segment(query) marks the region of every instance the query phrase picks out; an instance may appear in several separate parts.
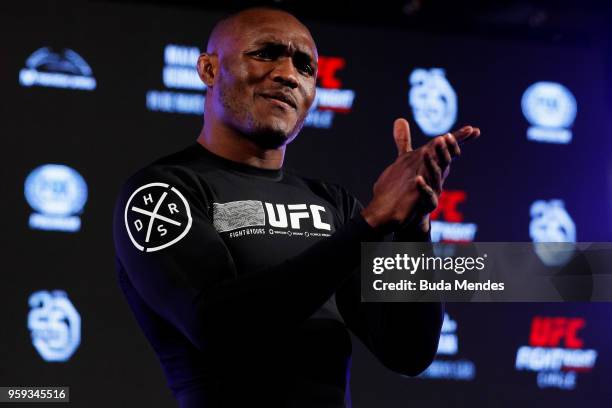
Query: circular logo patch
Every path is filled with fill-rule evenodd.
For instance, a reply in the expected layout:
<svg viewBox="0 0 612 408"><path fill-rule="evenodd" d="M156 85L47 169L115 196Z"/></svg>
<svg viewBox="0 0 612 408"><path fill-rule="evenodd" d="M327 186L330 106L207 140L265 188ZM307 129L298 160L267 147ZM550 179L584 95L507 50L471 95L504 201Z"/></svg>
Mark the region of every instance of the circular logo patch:
<svg viewBox="0 0 612 408"><path fill-rule="evenodd" d="M187 200L177 189L166 183L157 182L144 185L134 191L127 202L124 214L125 225L130 238L136 248L144 252L154 252L165 248L177 242L187 234L192 224L192 218Z"/></svg>

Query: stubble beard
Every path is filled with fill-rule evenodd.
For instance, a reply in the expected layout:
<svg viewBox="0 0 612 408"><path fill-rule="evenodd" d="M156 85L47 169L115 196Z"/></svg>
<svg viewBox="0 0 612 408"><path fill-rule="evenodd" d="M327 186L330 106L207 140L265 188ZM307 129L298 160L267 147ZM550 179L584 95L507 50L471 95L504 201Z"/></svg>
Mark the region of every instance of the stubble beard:
<svg viewBox="0 0 612 408"><path fill-rule="evenodd" d="M227 86L220 86L219 93L222 106L225 111L229 113L228 117L233 118L230 125L240 132L242 136L255 144L262 149L277 149L286 144L296 136L303 126L304 118L300 119L292 131L287 132L279 126L265 124L255 118L248 105L242 102L240 98L235 97L233 93L228 90ZM237 90L239 93L245 91Z"/></svg>

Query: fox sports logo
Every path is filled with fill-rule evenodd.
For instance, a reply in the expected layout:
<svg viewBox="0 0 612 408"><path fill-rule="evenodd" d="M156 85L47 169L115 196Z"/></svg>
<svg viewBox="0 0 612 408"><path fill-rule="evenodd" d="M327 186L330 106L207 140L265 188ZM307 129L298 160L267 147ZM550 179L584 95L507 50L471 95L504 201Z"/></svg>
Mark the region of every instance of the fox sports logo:
<svg viewBox="0 0 612 408"><path fill-rule="evenodd" d="M454 90L446 78L444 70L433 68L429 70L418 68L411 73L409 81L411 85L409 93L409 103L412 109L415 120L423 132L428 136L436 136L448 132L456 121L457 113L457 97Z"/></svg>
<svg viewBox="0 0 612 408"><path fill-rule="evenodd" d="M76 171L68 166L55 164L47 164L34 169L27 178L25 182L25 197L30 206L35 210L41 213L60 216L74 214L80 212L83 208L87 199L87 186L82 176Z"/></svg>
<svg viewBox="0 0 612 408"><path fill-rule="evenodd" d="M525 117L532 125L550 128L569 128L573 123L576 117L577 109L577 105L576 100L572 93L563 85L559 83L541 81L543 82L537 82L528 87L524 93L521 102L521 106Z"/></svg>

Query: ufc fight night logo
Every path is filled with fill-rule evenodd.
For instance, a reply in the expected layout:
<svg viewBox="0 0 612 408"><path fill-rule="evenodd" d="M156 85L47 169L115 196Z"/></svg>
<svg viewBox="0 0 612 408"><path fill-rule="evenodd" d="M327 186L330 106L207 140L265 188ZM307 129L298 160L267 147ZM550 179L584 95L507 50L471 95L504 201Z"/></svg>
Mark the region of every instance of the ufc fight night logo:
<svg viewBox="0 0 612 408"><path fill-rule="evenodd" d="M188 203L184 196L174 187L162 182L156 182L141 186L130 196L125 208L124 217L126 229L133 244L140 250L144 252L154 252L167 247L177 242L187 234L192 224L192 217Z"/></svg>
<svg viewBox="0 0 612 408"><path fill-rule="evenodd" d="M519 371L531 371L537 373L536 380L538 388L556 388L568 390L575 389L578 383L577 378L579 373L583 374L591 371L595 366L598 355L597 350L585 347L585 341L581 336L587 325L584 317L549 316L533 316L529 338L529 345L520 346L516 354L515 368Z"/></svg>

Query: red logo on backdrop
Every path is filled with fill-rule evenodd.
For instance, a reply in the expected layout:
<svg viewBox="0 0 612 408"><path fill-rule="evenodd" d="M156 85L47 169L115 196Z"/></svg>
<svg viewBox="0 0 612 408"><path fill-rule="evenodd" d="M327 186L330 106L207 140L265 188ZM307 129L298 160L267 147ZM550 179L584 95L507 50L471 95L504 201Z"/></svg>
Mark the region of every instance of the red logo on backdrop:
<svg viewBox="0 0 612 408"><path fill-rule="evenodd" d="M581 348L584 342L579 338L577 332L585 327L585 320L581 318L549 317L542 317L538 316L533 318L529 343L531 346L550 347L555 347L560 346L562 342L565 347L570 348Z"/></svg>
<svg viewBox="0 0 612 408"><path fill-rule="evenodd" d="M457 208L459 204L466 201L467 194L463 191L443 191L439 198L438 206L431 214L430 218L433 220L443 219L449 222L459 222L463 221L463 215Z"/></svg>
<svg viewBox="0 0 612 408"><path fill-rule="evenodd" d="M459 210L459 205L464 203L467 199L467 192L459 190L444 190L439 198L438 207L430 214L431 224L431 234L433 242L469 242L473 241L477 230L477 225L473 223L463 223L464 217L463 213Z"/></svg>
<svg viewBox="0 0 612 408"><path fill-rule="evenodd" d="M344 58L336 57L330 57L320 56L318 60L318 72L317 77L319 85L324 88L333 89L340 89L342 85L341 80L337 76L337 71L338 71L345 67L345 62Z"/></svg>
<svg viewBox="0 0 612 408"><path fill-rule="evenodd" d="M563 389L575 389L577 382L577 373L592 371L597 358L597 351L593 349L585 349L581 333L586 328L586 319L579 317L557 317L535 316L532 320L528 346L521 346L517 351L515 366L517 370L537 371L537 384L539 388L548 388L553 387Z"/></svg>
<svg viewBox="0 0 612 408"><path fill-rule="evenodd" d="M342 89L342 82L339 76L341 70L345 69L346 63L345 59L341 57L323 56L319 56L317 80L318 84L316 92L316 96L308 115L304 123L305 126L320 128L331 128L335 113L347 114L351 111L355 95L354 91L349 89Z"/></svg>

